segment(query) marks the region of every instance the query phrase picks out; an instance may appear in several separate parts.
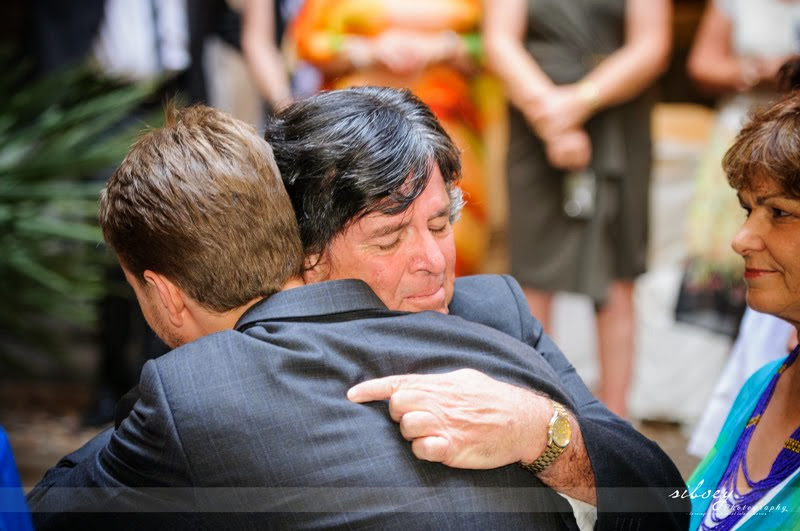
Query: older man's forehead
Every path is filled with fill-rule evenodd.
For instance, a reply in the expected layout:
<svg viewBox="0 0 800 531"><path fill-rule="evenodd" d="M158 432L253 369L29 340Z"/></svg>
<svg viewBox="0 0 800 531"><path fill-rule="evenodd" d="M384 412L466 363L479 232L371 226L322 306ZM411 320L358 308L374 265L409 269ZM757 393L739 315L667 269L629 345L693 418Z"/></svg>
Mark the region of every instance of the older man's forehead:
<svg viewBox="0 0 800 531"><path fill-rule="evenodd" d="M430 192L428 190L437 180L431 177L422 193L413 200L404 211L393 213L388 213L380 209L376 209L359 218L359 221L367 220L371 223L380 222L382 225L395 223L400 224L402 220L413 215L413 213L422 202L426 200L426 193ZM451 198L446 186L443 185L439 196L430 201L426 201L427 205L433 204L434 211L427 217L430 219L449 213L451 205ZM441 201L437 206L437 200ZM441 176L437 181L441 181Z"/></svg>
<svg viewBox="0 0 800 531"><path fill-rule="evenodd" d="M408 209L398 214L386 214L379 212L374 212L362 218L358 223L367 237L372 238L384 236L400 231L411 222L411 213L413 206Z"/></svg>

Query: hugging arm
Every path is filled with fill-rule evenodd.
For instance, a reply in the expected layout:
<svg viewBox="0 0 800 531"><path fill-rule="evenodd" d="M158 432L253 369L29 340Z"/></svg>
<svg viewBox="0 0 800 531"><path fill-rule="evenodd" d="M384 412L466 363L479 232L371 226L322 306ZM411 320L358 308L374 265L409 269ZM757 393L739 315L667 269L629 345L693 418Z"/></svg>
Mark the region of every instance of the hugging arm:
<svg viewBox="0 0 800 531"><path fill-rule="evenodd" d="M166 489L165 487L191 487L186 459L178 440L155 364L152 360L145 365L139 385L141 397L130 414L116 431L110 428L98 435L77 451L62 458L44 477L26 497L37 529L58 529L77 526L111 526L123 521L128 525L135 521L142 524L150 518L157 519L162 526L165 517L169 520L177 519L186 524L181 513L173 512L176 507L188 507L191 503L191 489Z"/></svg>
<svg viewBox="0 0 800 531"><path fill-rule="evenodd" d="M599 528L619 526L622 513L639 512L644 521L654 518L659 527L687 528L689 505L686 500L669 498L668 494L684 487L684 482L677 468L659 446L635 430L631 425L609 411L589 390L574 368L550 337L545 334L541 323L532 316L519 284L510 276L485 275L460 279L457 283L456 294L451 305L451 312L466 319L488 325L521 340L538 351L559 376L562 385L573 401L575 409L574 413L584 440L585 451L591 463L596 487Z"/></svg>
<svg viewBox="0 0 800 531"><path fill-rule="evenodd" d="M365 382L354 387L348 395L354 401L388 400L392 419L399 423L402 435L412 442L412 449L417 457L459 468L481 469L494 468L518 462L533 463L545 450L548 443L548 422L555 412L551 401L539 392L501 382L475 370L467 369L444 374L416 375L397 375ZM484 276L458 280L450 311L466 319L495 328L518 339L526 338L533 342L535 330L530 324L525 328L508 284L500 276ZM579 409L568 414L572 434L570 443L565 450L546 470L539 474L539 479L559 493L596 505L595 481L590 460L583 442ZM579 380L570 365L553 367L559 372L554 376L574 377ZM584 394L576 395L574 404L597 403L584 387ZM562 382L554 381L555 388L564 388ZM565 403L566 408L573 408L573 403ZM532 362L531 368L542 365Z"/></svg>
<svg viewBox="0 0 800 531"><path fill-rule="evenodd" d="M388 400L391 418L399 423L402 436L412 442L412 451L418 458L458 468L477 469L495 468L520 461L530 463L545 451L547 444L547 425L554 408L548 398L517 386L498 381L478 371L464 369L442 374L400 375L371 380L354 386L347 397L356 402ZM580 426L571 412L569 416L572 433L571 442L564 452L538 478L557 491L591 504L596 504L591 466L582 441Z"/></svg>

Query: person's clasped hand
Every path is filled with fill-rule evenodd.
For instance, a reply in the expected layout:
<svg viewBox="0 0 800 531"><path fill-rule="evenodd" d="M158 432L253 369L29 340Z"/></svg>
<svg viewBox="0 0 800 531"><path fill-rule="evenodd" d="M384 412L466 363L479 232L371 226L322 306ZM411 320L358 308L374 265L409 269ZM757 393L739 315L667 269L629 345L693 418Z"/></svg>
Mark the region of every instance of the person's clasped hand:
<svg viewBox="0 0 800 531"><path fill-rule="evenodd" d="M576 128L554 136L545 141L545 148L547 157L549 162L553 167L570 171L580 170L588 166L591 160L592 150L590 138L584 129Z"/></svg>
<svg viewBox="0 0 800 531"><path fill-rule="evenodd" d="M452 42L437 33L407 30L391 29L383 32L374 38L374 45L373 52L376 62L391 72L398 75L414 75L434 63L445 60L453 53Z"/></svg>
<svg viewBox="0 0 800 531"><path fill-rule="evenodd" d="M577 84L554 86L544 94L538 98L535 105L525 114L537 134L546 141L550 138L581 127L590 116L593 110L591 102L581 94Z"/></svg>

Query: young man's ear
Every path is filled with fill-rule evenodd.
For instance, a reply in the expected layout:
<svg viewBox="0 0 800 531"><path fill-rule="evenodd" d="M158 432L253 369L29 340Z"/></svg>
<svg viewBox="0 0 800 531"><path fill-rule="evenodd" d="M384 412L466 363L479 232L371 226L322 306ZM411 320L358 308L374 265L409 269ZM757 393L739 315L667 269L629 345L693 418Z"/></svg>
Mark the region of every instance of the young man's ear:
<svg viewBox="0 0 800 531"><path fill-rule="evenodd" d="M309 284L328 280L330 273L330 261L327 250L322 253L307 255L304 260L304 265L303 278L305 283Z"/></svg>
<svg viewBox="0 0 800 531"><path fill-rule="evenodd" d="M162 305L166 311L172 325L176 327L180 327L184 324L186 305L182 291L168 278L163 275L146 269L143 273L143 277L146 283L156 290Z"/></svg>

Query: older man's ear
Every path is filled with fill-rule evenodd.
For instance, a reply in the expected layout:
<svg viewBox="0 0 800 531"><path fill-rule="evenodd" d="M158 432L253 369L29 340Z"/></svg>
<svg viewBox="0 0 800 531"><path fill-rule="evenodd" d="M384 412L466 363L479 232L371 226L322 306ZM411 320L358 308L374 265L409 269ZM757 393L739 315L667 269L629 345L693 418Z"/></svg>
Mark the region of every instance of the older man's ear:
<svg viewBox="0 0 800 531"><path fill-rule="evenodd" d="M329 253L325 252L307 255L304 260L304 267L303 278L306 284L311 284L328 280L330 276L330 264Z"/></svg>

